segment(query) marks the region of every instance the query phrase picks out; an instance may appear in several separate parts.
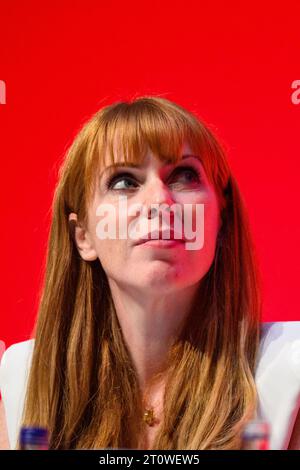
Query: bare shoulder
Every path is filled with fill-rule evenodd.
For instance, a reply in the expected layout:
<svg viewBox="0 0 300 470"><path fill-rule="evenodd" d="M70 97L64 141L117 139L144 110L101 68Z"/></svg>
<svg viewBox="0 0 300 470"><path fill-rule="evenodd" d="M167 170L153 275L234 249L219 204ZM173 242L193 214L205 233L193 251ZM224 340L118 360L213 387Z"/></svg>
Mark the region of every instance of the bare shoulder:
<svg viewBox="0 0 300 470"><path fill-rule="evenodd" d="M0 400L0 450L9 450L10 448L7 429L5 412L4 405L2 400Z"/></svg>

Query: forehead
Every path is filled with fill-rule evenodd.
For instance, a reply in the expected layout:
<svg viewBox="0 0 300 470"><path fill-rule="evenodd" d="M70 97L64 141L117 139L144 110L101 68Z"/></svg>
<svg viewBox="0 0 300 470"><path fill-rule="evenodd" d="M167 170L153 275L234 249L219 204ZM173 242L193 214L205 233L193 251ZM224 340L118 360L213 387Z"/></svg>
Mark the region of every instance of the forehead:
<svg viewBox="0 0 300 470"><path fill-rule="evenodd" d="M138 154L134 153L130 154L125 152L120 151L116 145L112 153L106 148L102 158L99 162L99 169L101 173L105 173L111 169L120 167L141 168L145 167L151 160L156 159L160 161L162 165L170 165L191 157L197 158L201 163L201 156L198 152L194 152L192 147L186 140L182 145L180 151L172 154L162 154L153 152L147 144L142 148Z"/></svg>

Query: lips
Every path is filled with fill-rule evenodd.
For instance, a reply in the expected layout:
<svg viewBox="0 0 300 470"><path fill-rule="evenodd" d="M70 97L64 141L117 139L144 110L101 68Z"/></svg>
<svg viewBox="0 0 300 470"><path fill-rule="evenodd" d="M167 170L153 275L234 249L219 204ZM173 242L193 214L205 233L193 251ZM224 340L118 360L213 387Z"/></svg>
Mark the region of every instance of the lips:
<svg viewBox="0 0 300 470"><path fill-rule="evenodd" d="M156 231L149 232L148 234L140 238L135 244L138 245L145 243L149 241L162 240L168 241L173 240L180 242L184 242L185 241L182 235L178 233L171 229L170 230Z"/></svg>

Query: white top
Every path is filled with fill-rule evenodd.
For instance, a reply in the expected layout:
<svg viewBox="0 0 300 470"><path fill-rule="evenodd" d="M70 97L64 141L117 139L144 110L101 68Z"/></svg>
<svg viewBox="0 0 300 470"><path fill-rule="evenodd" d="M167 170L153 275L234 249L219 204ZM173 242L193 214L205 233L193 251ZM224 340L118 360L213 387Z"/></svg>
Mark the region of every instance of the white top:
<svg viewBox="0 0 300 470"><path fill-rule="evenodd" d="M300 321L262 323L262 330L258 364L255 376L259 399L258 415L267 419L271 426L270 449L279 450L287 449L300 405ZM15 448L20 428L20 423L24 402L29 370L34 344L34 339L14 344L7 349L3 355L0 366L0 388L5 409L9 440L11 449Z"/></svg>

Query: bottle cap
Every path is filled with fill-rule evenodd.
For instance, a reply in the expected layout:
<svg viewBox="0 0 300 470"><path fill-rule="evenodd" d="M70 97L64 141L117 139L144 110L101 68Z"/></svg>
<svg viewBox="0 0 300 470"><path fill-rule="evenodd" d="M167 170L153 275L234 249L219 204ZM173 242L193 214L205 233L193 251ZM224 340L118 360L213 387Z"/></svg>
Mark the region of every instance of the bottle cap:
<svg viewBox="0 0 300 470"><path fill-rule="evenodd" d="M257 419L259 420L253 420L247 423L242 433L242 449L247 450L269 450L271 429L268 421Z"/></svg>
<svg viewBox="0 0 300 470"><path fill-rule="evenodd" d="M39 427L23 427L21 428L20 437L20 442L21 446L23 445L32 444L36 445L47 446L48 444L48 430L47 428Z"/></svg>
<svg viewBox="0 0 300 470"><path fill-rule="evenodd" d="M267 421L263 420L253 420L246 424L246 425L243 431L243 438L246 439L252 439L265 437L269 437L270 433L270 425Z"/></svg>

